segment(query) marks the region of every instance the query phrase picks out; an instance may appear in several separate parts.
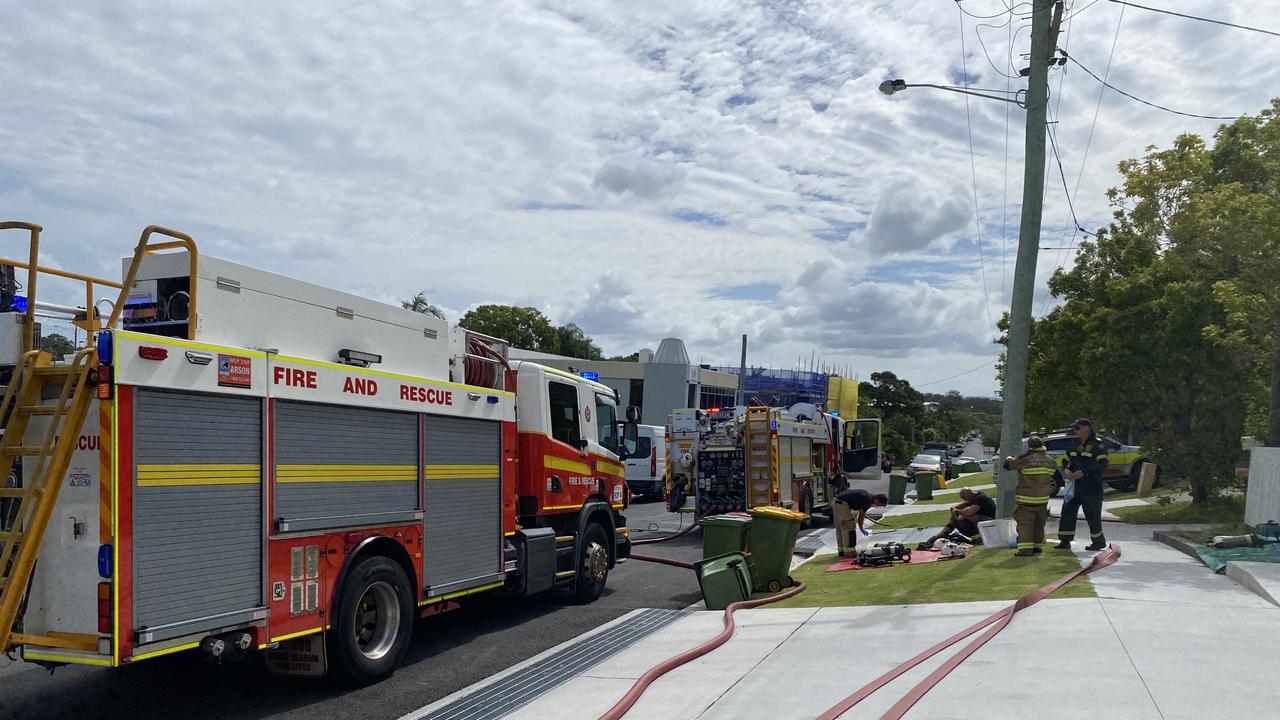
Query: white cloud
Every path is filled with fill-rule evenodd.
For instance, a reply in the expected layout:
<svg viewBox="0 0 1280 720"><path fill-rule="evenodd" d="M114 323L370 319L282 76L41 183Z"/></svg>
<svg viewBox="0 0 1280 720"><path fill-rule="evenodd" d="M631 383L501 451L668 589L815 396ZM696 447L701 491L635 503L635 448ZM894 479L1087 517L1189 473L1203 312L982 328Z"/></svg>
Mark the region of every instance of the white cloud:
<svg viewBox="0 0 1280 720"><path fill-rule="evenodd" d="M887 99L876 88L887 77L947 85L960 76L959 10L937 0L764 2L661 0L630 4L586 0L423 3L387 0L356 6L332 1L256 2L251 14L216 5L19 3L8 9L0 47L8 99L0 121L0 213L43 223L45 258L68 268L115 277L141 226L158 223L192 232L204 252L392 302L424 289L454 317L479 302L534 304L559 322L578 321L610 352L627 353L675 333L704 361L736 362L738 335L750 334L752 361L788 367L811 352L864 373L887 368L923 383L990 360L992 323L1008 302L1022 182L1022 109L984 100L960 96L915 88ZM1127 8L1109 78L1120 88L1168 106L1206 113L1257 112L1280 84L1272 38ZM1117 182L1115 163L1190 130L1209 136L1219 123L1170 116L1107 91L1094 128L1098 83L1071 64L1050 73L1056 133L1079 221L1090 229L1110 218L1104 191ZM1104 72L1122 7L1097 2L1066 26L1059 44L1095 72ZM1280 5L1184 0L1179 10L1259 26L1280 26ZM1061 179L1051 158L1042 245L1058 247L1073 239ZM992 69L965 18L968 75L981 88L1023 87ZM1008 73L1027 49L1024 29L1010 52L1005 29L982 30L992 62ZM991 393L995 375L988 368L935 388ZM969 157L971 123L984 264L978 262ZM1039 292L1045 279L1070 252L1040 253ZM716 288L775 287L776 297L738 298ZM964 7L981 16L1001 11L999 0L968 0Z"/></svg>

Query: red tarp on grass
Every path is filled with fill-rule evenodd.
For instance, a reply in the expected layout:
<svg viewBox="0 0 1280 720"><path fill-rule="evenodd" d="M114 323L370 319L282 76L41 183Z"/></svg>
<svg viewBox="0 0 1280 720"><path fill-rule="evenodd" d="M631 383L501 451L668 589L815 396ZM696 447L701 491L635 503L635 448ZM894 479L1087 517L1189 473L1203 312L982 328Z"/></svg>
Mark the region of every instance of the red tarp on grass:
<svg viewBox="0 0 1280 720"><path fill-rule="evenodd" d="M922 551L912 550L910 563L895 562L890 565L878 565L862 566L857 564L856 558L844 558L829 566L826 572L835 572L849 570L857 570L867 568L902 566L908 564L914 565L931 563L941 560L941 553L936 551ZM948 558L950 560L963 558Z"/></svg>

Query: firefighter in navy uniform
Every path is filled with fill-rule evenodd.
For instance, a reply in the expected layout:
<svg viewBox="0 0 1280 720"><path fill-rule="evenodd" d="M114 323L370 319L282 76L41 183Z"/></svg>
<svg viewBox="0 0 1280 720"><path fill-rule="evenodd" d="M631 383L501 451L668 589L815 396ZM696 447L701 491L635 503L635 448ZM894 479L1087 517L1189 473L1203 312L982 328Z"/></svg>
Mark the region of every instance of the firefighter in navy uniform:
<svg viewBox="0 0 1280 720"><path fill-rule="evenodd" d="M1074 538L1078 509L1083 509L1090 531L1091 543L1085 549L1093 552L1107 548L1101 521L1103 493L1103 475L1108 465L1108 458L1105 447L1094 432L1091 421L1086 418L1079 418L1071 426L1080 443L1067 453L1069 462L1067 470L1068 478L1075 481L1074 487L1063 504L1058 533L1059 541L1057 549L1071 549L1071 542Z"/></svg>
<svg viewBox="0 0 1280 720"><path fill-rule="evenodd" d="M1044 541L1044 528L1048 518L1048 502L1053 484L1053 474L1057 468L1055 462L1046 452L1043 440L1036 435L1028 439L1028 451L1017 457L1008 457L1004 462L1004 469L1019 471L1016 493L1016 508L1013 514L1017 529L1018 545L1017 556L1031 556L1042 552Z"/></svg>

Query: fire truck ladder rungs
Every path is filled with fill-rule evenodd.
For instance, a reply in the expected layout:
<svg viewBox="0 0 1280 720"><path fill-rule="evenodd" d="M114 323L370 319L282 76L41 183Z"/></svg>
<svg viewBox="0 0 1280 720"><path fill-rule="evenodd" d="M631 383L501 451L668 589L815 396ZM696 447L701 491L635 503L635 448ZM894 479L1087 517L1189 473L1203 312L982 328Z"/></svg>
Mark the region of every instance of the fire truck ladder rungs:
<svg viewBox="0 0 1280 720"><path fill-rule="evenodd" d="M748 406L745 424L746 480L747 508L772 505L773 500L773 489L777 475L776 456L773 448L772 431L772 413L770 407Z"/></svg>
<svg viewBox="0 0 1280 720"><path fill-rule="evenodd" d="M38 350L26 352L0 404L0 418L10 418L0 441L0 479L8 476L17 458L23 457L24 480L21 488L0 488L0 498L18 503L15 511L0 519L0 651L6 651L12 646L27 644L91 651L97 648L98 636L61 633L46 637L13 632L43 538L58 498L69 464L94 395L94 388L88 385L89 373L97 364L96 350L90 347L79 351L69 364L52 364L49 353ZM26 444L30 418L37 415L50 417L48 428L36 444ZM57 401L53 405L41 403L45 385L61 385Z"/></svg>

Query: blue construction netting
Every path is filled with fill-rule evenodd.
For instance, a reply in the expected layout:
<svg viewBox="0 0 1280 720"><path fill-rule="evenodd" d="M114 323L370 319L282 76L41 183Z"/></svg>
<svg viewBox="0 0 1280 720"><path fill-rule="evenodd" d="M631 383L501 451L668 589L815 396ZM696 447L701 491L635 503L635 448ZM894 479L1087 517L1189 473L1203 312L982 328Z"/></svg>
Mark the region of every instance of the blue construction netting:
<svg viewBox="0 0 1280 720"><path fill-rule="evenodd" d="M754 397L764 404L777 407L786 407L801 402L819 404L826 404L828 389L828 377L825 373L767 368L748 368L746 372L745 385L745 392L748 399ZM717 367L716 371L735 375L739 375L739 367Z"/></svg>

